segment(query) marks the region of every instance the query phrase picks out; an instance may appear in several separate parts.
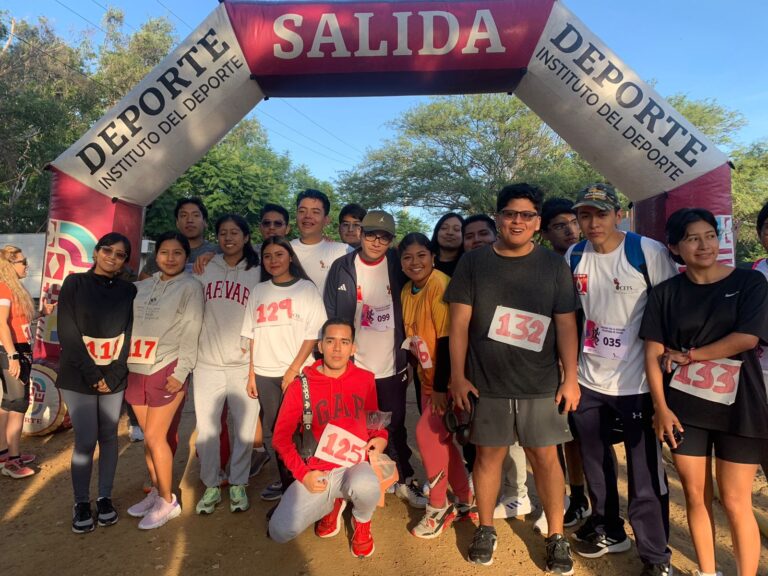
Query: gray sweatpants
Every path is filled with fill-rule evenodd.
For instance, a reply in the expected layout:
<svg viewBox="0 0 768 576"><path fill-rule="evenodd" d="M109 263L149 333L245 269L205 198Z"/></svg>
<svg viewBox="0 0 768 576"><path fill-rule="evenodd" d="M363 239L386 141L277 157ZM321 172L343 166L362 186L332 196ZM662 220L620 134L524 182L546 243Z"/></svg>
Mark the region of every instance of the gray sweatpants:
<svg viewBox="0 0 768 576"><path fill-rule="evenodd" d="M518 498L525 499L528 495L528 490L526 482L527 478L527 464L524 450L517 442L510 446L508 453L505 457L503 465L504 475L504 481L502 491L502 496L508 498Z"/></svg>
<svg viewBox="0 0 768 576"><path fill-rule="evenodd" d="M118 446L117 431L124 393L100 394L84 394L69 390L59 389L67 407L74 432L75 440L71 463L71 473L75 503L87 503L90 499L89 491L94 453L97 443L99 447L99 469L98 498L111 496L118 458Z"/></svg>
<svg viewBox="0 0 768 576"><path fill-rule="evenodd" d="M234 367L215 367L198 363L194 371L194 401L197 430L196 448L199 455L201 469L200 478L207 487L219 486L220 481L219 474L220 465L219 440L221 428L221 416L225 400L232 417L233 424L228 432L233 439L233 445L229 467L229 485L244 485L248 483L251 455L260 406L259 400L250 398L247 394L246 388L248 375L248 366Z"/></svg>
<svg viewBox="0 0 768 576"><path fill-rule="evenodd" d="M301 482L296 481L292 483L282 497L269 522L269 535L275 542L284 543L294 539L307 528L331 512L336 498L342 498L353 503L353 515L358 522L364 523L371 520L380 496L380 487L378 479L368 462L364 462L348 468L338 468L331 471L328 476L328 487L323 493L310 493Z"/></svg>

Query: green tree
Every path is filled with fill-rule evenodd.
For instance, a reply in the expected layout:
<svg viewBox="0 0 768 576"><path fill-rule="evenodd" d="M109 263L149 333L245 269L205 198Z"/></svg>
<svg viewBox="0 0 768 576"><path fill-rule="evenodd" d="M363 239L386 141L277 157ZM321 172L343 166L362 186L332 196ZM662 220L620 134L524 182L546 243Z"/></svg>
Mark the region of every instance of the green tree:
<svg viewBox="0 0 768 576"><path fill-rule="evenodd" d="M736 169L732 171L732 188L734 212L734 219L737 237L737 261L744 262L751 262L760 257L765 257L765 252L759 241L756 230L756 223L757 215L762 207L768 200L768 140L763 140L746 147L737 148L731 155Z"/></svg>
<svg viewBox="0 0 768 576"><path fill-rule="evenodd" d="M559 194L571 193L587 181L595 179L596 175L565 143L516 97L503 94L486 94L435 98L408 111L392 124L397 131L397 137L381 148L370 152L358 167L342 174L337 187L341 196L368 206L398 205L423 208L435 213L456 210L468 213L495 211L495 194L503 185L515 181L526 181L543 186L548 192Z"/></svg>

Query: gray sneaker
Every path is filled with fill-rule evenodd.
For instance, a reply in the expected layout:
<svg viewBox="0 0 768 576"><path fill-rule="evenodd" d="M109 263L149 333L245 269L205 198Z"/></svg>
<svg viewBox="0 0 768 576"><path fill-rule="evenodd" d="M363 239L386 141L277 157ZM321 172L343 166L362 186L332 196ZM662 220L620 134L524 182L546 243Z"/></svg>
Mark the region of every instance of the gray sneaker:
<svg viewBox="0 0 768 576"><path fill-rule="evenodd" d="M261 492L260 496L262 500L267 501L273 501L281 499L282 495L282 482L279 480L270 484Z"/></svg>
<svg viewBox="0 0 768 576"><path fill-rule="evenodd" d="M271 458L269 454L266 450L258 451L253 449L251 457L251 462L249 474L249 477L253 477L258 475L262 470L264 466L268 463Z"/></svg>

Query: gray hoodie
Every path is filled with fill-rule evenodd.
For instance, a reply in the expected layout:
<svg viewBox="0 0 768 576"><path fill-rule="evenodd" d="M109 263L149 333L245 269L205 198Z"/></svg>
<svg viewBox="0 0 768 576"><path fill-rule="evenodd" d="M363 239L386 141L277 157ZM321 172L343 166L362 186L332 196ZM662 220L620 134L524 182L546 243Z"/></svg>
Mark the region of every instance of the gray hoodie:
<svg viewBox="0 0 768 576"><path fill-rule="evenodd" d="M198 362L209 366L232 367L239 367L248 365L250 358L249 350L243 351L241 345L240 332L246 307L251 290L260 280L260 267L256 266L246 271L246 261L242 260L234 267L230 267L224 260L223 255L218 254L210 261L202 275L196 278L202 283L205 305L202 330L199 341Z"/></svg>
<svg viewBox="0 0 768 576"><path fill-rule="evenodd" d="M182 383L195 367L198 353L198 341L203 321L203 290L199 282L186 272L167 281L161 280L161 272L157 272L150 277L136 283L137 295L133 303L134 319L131 348L129 353L128 366L130 372L147 375L152 374L178 360L173 373L174 377ZM154 353L154 363L146 363Z"/></svg>

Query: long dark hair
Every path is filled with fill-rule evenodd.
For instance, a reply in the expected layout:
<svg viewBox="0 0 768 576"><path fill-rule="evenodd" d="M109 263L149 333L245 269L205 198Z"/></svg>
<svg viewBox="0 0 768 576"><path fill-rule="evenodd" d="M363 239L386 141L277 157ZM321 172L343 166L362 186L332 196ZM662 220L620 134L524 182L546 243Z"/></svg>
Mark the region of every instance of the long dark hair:
<svg viewBox="0 0 768 576"><path fill-rule="evenodd" d="M179 242L186 254L188 260L191 253L191 247L188 238L176 230L175 230L165 232L158 236L155 242L155 255L156 257L163 243L170 240L175 240Z"/></svg>
<svg viewBox="0 0 768 576"><path fill-rule="evenodd" d="M277 245L286 249L291 259L289 266L289 273L295 278L299 278L311 281L311 280L302 266L290 243L284 237L277 236L266 239L262 244L261 251L262 261L265 248L271 245ZM262 265L260 281L264 282L272 279L272 275Z"/></svg>
<svg viewBox="0 0 768 576"><path fill-rule="evenodd" d="M243 258L239 261L246 260L246 271L254 267L259 265L259 256L256 252L251 243L251 233L249 225L243 217L236 214L225 214L218 218L215 224L215 230L217 238L221 226L226 222L230 221L236 224L247 238L243 248Z"/></svg>
<svg viewBox="0 0 768 576"><path fill-rule="evenodd" d="M441 248L438 241L438 233L443 224L449 219L454 218L458 219L462 228L462 240L459 245L457 259L460 258L464 251L463 244L463 233L464 219L460 214L453 212L449 212L440 217L435 226L433 232L433 234L430 241L433 247L433 253L440 259Z"/></svg>
<svg viewBox="0 0 768 576"><path fill-rule="evenodd" d="M416 244L427 248L434 255L436 251L436 247L425 234L418 232L412 232L405 235L398 245L398 256L402 259L403 251L411 245Z"/></svg>

